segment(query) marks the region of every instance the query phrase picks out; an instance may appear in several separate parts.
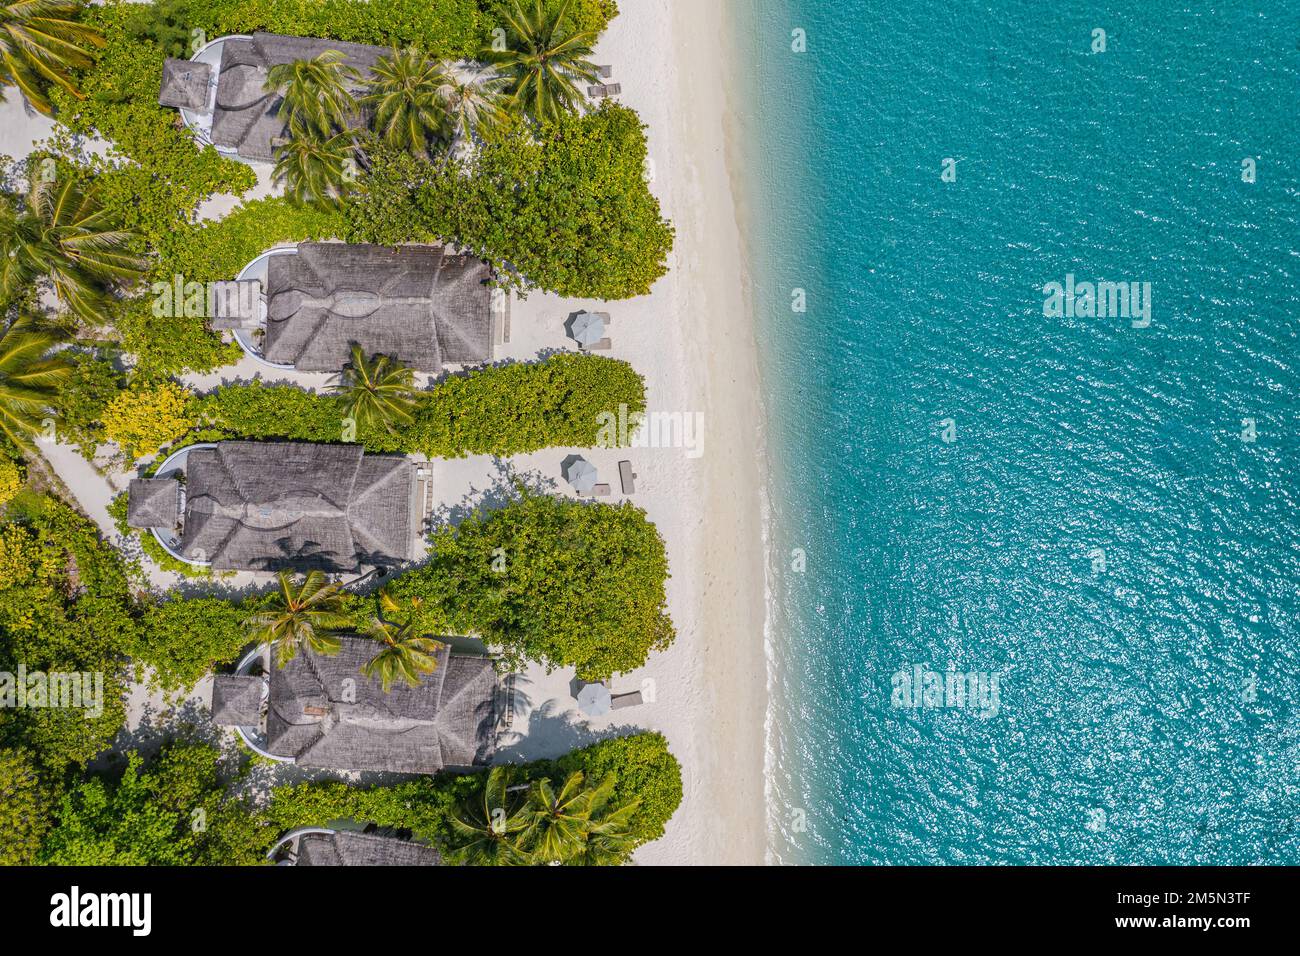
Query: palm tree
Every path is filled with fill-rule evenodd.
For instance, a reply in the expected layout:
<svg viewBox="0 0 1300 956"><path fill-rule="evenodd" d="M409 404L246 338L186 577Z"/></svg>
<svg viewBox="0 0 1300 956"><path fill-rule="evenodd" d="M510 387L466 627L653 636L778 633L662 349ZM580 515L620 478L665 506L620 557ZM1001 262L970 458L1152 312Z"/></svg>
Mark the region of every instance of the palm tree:
<svg viewBox="0 0 1300 956"><path fill-rule="evenodd" d="M382 429L390 433L394 430L394 423L408 423L412 421L418 393L414 387L414 372L396 360L384 355L376 355L367 360L360 346L353 343L350 364L344 371L333 391L339 397L344 413L359 429Z"/></svg>
<svg viewBox="0 0 1300 956"><path fill-rule="evenodd" d="M350 133L342 132L329 137L321 137L311 132L304 132L291 138L276 147L276 163L273 174L275 180L284 184L288 195L300 203L315 202L325 205L338 205L347 191L354 177L355 161L355 144Z"/></svg>
<svg viewBox="0 0 1300 956"><path fill-rule="evenodd" d="M318 139L327 139L347 127L349 120L356 114L358 104L350 88L360 82L360 74L346 62L346 55L337 50L326 50L311 59L273 65L269 68L265 88L268 92L278 92L283 96L278 115L288 126L293 138L312 133Z"/></svg>
<svg viewBox="0 0 1300 956"><path fill-rule="evenodd" d="M616 805L610 804L615 778L611 775L603 779L599 785L590 791L585 840L579 853L569 861L591 866L622 865L636 846L636 837L631 828L632 819L640 808L640 799L635 799Z"/></svg>
<svg viewBox="0 0 1300 956"><path fill-rule="evenodd" d="M591 791L584 787L584 774L580 771L574 771L565 780L557 792L549 777L536 781L530 789L528 799L528 824L524 832L523 841L542 862L562 862L582 851L590 823L591 809Z"/></svg>
<svg viewBox="0 0 1300 956"><path fill-rule="evenodd" d="M588 60L598 33L594 30L567 33L563 25L572 0L566 0L549 10L545 0L534 0L532 12L525 12L519 0L514 0L512 12L505 17L509 35L509 46L505 51L486 50L483 56L510 79L510 92L517 110L539 122L556 119L564 112L577 111L584 102L580 84L597 81L597 68Z"/></svg>
<svg viewBox="0 0 1300 956"><path fill-rule="evenodd" d="M349 627L350 621L342 611L342 590L340 585L328 583L320 570L310 571L299 585L290 571L282 570L279 574L280 589L266 609L251 615L244 622L254 639L273 645L276 650L277 665L282 668L290 662L304 645L315 653L329 656L338 653L342 643L335 631Z"/></svg>
<svg viewBox="0 0 1300 956"><path fill-rule="evenodd" d="M494 70L481 64L456 64L446 73L438 94L444 116L443 129L450 143L450 154L455 156L484 130L488 130L499 124L505 116L503 90L508 81Z"/></svg>
<svg viewBox="0 0 1300 956"><path fill-rule="evenodd" d="M512 783L515 777L515 767L498 765L488 773L483 789L452 810L448 817L453 836L444 844L444 855L454 863L465 865L513 865L528 862L526 855L519 849L518 836L528 823L524 801L513 793Z"/></svg>
<svg viewBox="0 0 1300 956"><path fill-rule="evenodd" d="M21 207L10 197L0 194L0 296L9 301L41 277L51 280L56 296L74 315L94 322L112 283L139 278L145 263L130 248L136 234L119 227L99 202L96 188L92 185L83 190L70 176L48 177L35 173Z"/></svg>
<svg viewBox="0 0 1300 956"><path fill-rule="evenodd" d="M428 139L443 126L443 109L439 92L446 79L440 62L413 48L403 50L394 49L391 54L380 58L372 69L374 78L363 100L373 110L375 131L391 147L412 152L424 158L428 153Z"/></svg>
<svg viewBox="0 0 1300 956"><path fill-rule="evenodd" d="M32 452L31 437L41 431L44 419L48 418L57 399L59 389L72 377L73 365L62 356L48 354L61 339L53 331L41 328L31 319L25 316L19 318L0 334L0 432L20 450Z"/></svg>
<svg viewBox="0 0 1300 956"><path fill-rule="evenodd" d="M75 0L17 0L0 7L0 86L16 85L29 106L46 115L52 115L52 106L46 94L50 84L61 87L79 98L84 98L70 74L71 70L89 67L93 61L92 49L104 46L104 38L95 28L68 18L82 6Z"/></svg>
<svg viewBox="0 0 1300 956"><path fill-rule="evenodd" d="M416 597L410 599L405 610L385 587L379 593L380 615L372 619L368 634L383 645L382 649L362 667L362 672L369 677L378 676L384 692L388 692L394 680L401 677L410 687L418 686L422 675L434 671L437 666L436 654L443 645L438 641L418 632L418 615L423 599ZM384 615L397 616L404 612L405 620L395 621L385 619Z"/></svg>

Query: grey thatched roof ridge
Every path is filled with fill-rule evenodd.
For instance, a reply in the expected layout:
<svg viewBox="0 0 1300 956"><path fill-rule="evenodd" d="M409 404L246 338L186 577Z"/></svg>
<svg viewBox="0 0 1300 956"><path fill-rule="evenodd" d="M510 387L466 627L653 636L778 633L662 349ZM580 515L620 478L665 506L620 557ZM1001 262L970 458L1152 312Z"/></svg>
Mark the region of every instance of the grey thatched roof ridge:
<svg viewBox="0 0 1300 956"><path fill-rule="evenodd" d="M260 725L261 717L262 694L265 684L263 677L240 675L215 675L213 681L211 710L214 723L223 726L254 727Z"/></svg>
<svg viewBox="0 0 1300 956"><path fill-rule="evenodd" d="M305 834L299 840L297 865L395 866L440 865L441 859L437 851L429 846L395 838L350 831L336 831L330 834L313 833Z"/></svg>
<svg viewBox="0 0 1300 956"><path fill-rule="evenodd" d="M181 488L180 482L173 478L132 479L128 488L128 500L127 523L130 527L144 529L157 528L172 529L179 521Z"/></svg>
<svg viewBox="0 0 1300 956"><path fill-rule="evenodd" d="M244 158L272 162L275 142L286 134L286 127L277 115L281 98L278 94L264 90L270 66L314 57L327 50L336 50L345 54L348 62L366 77L377 59L388 52L384 48L346 42L263 33L255 33L250 39L227 37L222 44L222 55L212 127L213 145L234 150Z"/></svg>
<svg viewBox="0 0 1300 956"><path fill-rule="evenodd" d="M414 465L400 456L365 455L360 445L329 445L294 442L274 443L232 441L190 451L185 464L187 494L181 549L186 558L208 561L219 570L319 569L329 572L355 571L364 566L392 565L410 560L415 533Z"/></svg>
<svg viewBox="0 0 1300 956"><path fill-rule="evenodd" d="M419 371L438 372L447 364L482 363L492 358L490 267L480 259L439 246L399 246L305 242L298 245L296 255L274 256L268 261L266 335L262 346L267 360L306 371L339 371L349 362L352 344L359 344L367 355L386 354Z"/></svg>
<svg viewBox="0 0 1300 956"><path fill-rule="evenodd" d="M179 60L169 57L163 61L162 88L158 95L158 103L162 106L174 106L182 109L205 110L208 105L208 85L212 79L212 65L207 63L196 63L192 60Z"/></svg>
<svg viewBox="0 0 1300 956"><path fill-rule="evenodd" d="M433 773L448 766L465 767L488 763L495 749L497 681L490 659L453 654L445 644L438 653L438 668L415 688L398 681L385 694L378 680L365 677L360 670L381 647L368 637L345 636L339 654L327 657L303 650L286 667L272 671L267 726L267 744L269 752L294 759L303 766L348 770L375 770L411 773Z"/></svg>

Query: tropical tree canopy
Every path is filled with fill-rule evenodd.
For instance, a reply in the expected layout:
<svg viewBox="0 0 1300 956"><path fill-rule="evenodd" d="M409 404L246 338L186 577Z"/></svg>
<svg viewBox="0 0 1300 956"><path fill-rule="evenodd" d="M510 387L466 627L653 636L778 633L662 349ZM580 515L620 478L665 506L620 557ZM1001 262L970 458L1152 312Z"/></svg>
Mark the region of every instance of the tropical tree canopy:
<svg viewBox="0 0 1300 956"><path fill-rule="evenodd" d="M341 649L341 642L336 632L348 628L350 620L342 609L342 590L340 585L329 583L321 571L313 570L298 584L289 570L282 570L278 575L279 590L266 608L250 615L244 623L253 639L270 644L275 648L277 665L282 668L291 661L303 646L318 654L333 655Z"/></svg>
<svg viewBox="0 0 1300 956"><path fill-rule="evenodd" d="M333 387L346 417L351 420L359 430L393 432L396 423L409 424L416 408L418 393L415 387L413 371L389 356L375 355L367 359L359 345L353 344L351 354L351 362L341 375L339 384Z"/></svg>
<svg viewBox="0 0 1300 956"><path fill-rule="evenodd" d="M342 132L324 138L310 131L293 137L276 148L276 163L273 173L274 179L285 186L286 194L300 203L312 202L327 206L338 206L354 178L355 162L355 144L350 133Z"/></svg>
<svg viewBox="0 0 1300 956"><path fill-rule="evenodd" d="M464 865L514 865L526 862L526 858L519 848L518 836L528 825L528 813L524 797L513 788L516 776L515 767L507 765L492 768L481 791L471 794L449 814L448 821L452 834L443 852L452 862Z"/></svg>
<svg viewBox="0 0 1300 956"><path fill-rule="evenodd" d="M427 157L429 140L445 125L441 92L447 78L439 61L413 48L406 48L380 58L372 69L373 79L362 101L373 110L373 129L378 136L391 147Z"/></svg>
<svg viewBox="0 0 1300 956"><path fill-rule="evenodd" d="M70 176L59 176L51 165L49 176L41 169L32 171L30 187L21 204L12 196L0 194L0 296L11 301L39 279L51 280L56 296L74 315L91 322L99 320L98 312L114 282L136 280L144 269L143 259L130 250L136 235L113 221L111 213L101 205L94 186L83 188Z"/></svg>
<svg viewBox="0 0 1300 956"><path fill-rule="evenodd" d="M505 116L505 97L503 91L509 81L493 69L483 64L456 64L445 72L438 94L443 114L443 130L453 154L476 138L481 132L492 129L501 123Z"/></svg>
<svg viewBox="0 0 1300 956"><path fill-rule="evenodd" d="M345 54L336 50L326 50L311 59L273 65L268 71L265 87L269 92L279 92L283 98L279 108L279 117L287 124L294 139L305 135L327 138L346 128L350 119L356 115L358 104L351 90L361 82L359 72L347 63Z"/></svg>
<svg viewBox="0 0 1300 956"><path fill-rule="evenodd" d="M50 352L62 340L56 332L41 327L29 317L20 317L0 335L0 432L19 449L29 451L33 448L32 438L43 431L46 421L51 419L60 389L73 375L72 363L64 357Z"/></svg>
<svg viewBox="0 0 1300 956"><path fill-rule="evenodd" d="M379 593L380 614L372 620L368 633L383 646L361 669L367 677L378 677L386 694L395 680L401 679L411 686L418 686L422 676L435 670L437 666L436 654L442 644L436 640L420 633L418 615L423 602L419 597L408 599L405 607L384 588Z"/></svg>
<svg viewBox="0 0 1300 956"><path fill-rule="evenodd" d="M570 32L565 22L572 0L549 6L544 0L534 0L530 10L526 10L519 0L515 0L512 10L505 15L508 37L506 50L487 49L483 56L510 80L509 90L516 110L540 122L553 120L563 113L579 111L584 101L583 84L597 82L598 68L588 59L599 33L593 30Z"/></svg>
<svg viewBox="0 0 1300 956"><path fill-rule="evenodd" d="M51 85L61 87L79 98L84 98L71 76L71 71L92 65L94 50L104 45L104 38L95 28L72 19L82 4L74 0L17 0L0 7L0 86L16 86L28 104L45 115L53 115L47 92Z"/></svg>

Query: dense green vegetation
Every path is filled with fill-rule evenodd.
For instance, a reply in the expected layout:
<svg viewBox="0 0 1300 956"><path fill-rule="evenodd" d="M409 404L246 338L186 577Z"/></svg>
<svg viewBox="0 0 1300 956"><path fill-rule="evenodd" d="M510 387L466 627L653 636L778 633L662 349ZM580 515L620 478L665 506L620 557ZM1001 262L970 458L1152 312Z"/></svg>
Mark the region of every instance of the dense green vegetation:
<svg viewBox="0 0 1300 956"><path fill-rule="evenodd" d="M41 847L37 862L55 865L105 866L116 865L254 865L262 862L271 835L249 802L231 796L220 775L219 751L199 743L177 742L165 747L146 768L140 754L132 753L124 773L117 780L93 776L70 789L63 797L56 822Z"/></svg>
<svg viewBox="0 0 1300 956"><path fill-rule="evenodd" d="M462 457L469 454L517 455L549 447L589 447L595 445L601 412L617 414L623 404L631 414L645 411L644 380L625 362L601 356L561 353L540 361L488 367L445 378L427 390L414 392L409 422L390 429L383 417L357 419L355 439L375 451L401 451L433 457ZM268 385L255 381L222 386L209 394L192 398L184 416L194 423L194 429L176 444L232 438L338 442L349 436L344 424L349 407L334 396L308 392L293 386Z"/></svg>
<svg viewBox="0 0 1300 956"><path fill-rule="evenodd" d="M392 244L450 239L497 265L502 283L523 290L538 287L567 296L618 299L646 293L664 272L674 233L645 182L647 147L643 127L635 111L608 102L584 115L566 114L538 128L517 122L488 137L474 157L469 175L455 165L423 165L407 153L374 150L369 171L360 178L357 196L346 206L350 240Z"/></svg>
<svg viewBox="0 0 1300 956"><path fill-rule="evenodd" d="M279 788L267 813L277 832L344 818L412 831L415 836L452 854L466 842L451 820L455 816L468 816L464 810L483 800L489 774L481 773L457 777L427 777L389 787L358 788L335 782L310 783ZM635 847L663 836L664 827L683 799L680 766L668 750L666 739L657 733L644 733L602 741L551 761L540 761L515 768L514 782L529 783L546 779L559 789L572 773L581 773L589 786L608 780L607 808L635 805L626 822L626 842L620 847L622 859ZM524 836L523 827L511 834L518 852L503 855L502 863L549 863L547 855ZM565 862L583 863L580 853Z"/></svg>
<svg viewBox="0 0 1300 956"><path fill-rule="evenodd" d="M620 505L598 504L525 493L516 501L433 534L430 563L393 579L388 587L399 597L423 597L429 609L447 621L455 633L478 634L509 668L529 659L553 667L575 666L580 679L595 680L642 666L652 650L665 650L675 635L665 609L668 568L663 541L642 510L627 502Z"/></svg>
<svg viewBox="0 0 1300 956"><path fill-rule="evenodd" d="M43 837L50 823L51 811L48 794L36 771L32 754L21 748L0 748L0 866L28 865L33 862Z"/></svg>
<svg viewBox="0 0 1300 956"><path fill-rule="evenodd" d="M91 708L0 707L0 746L25 747L48 780L58 780L68 768L82 765L103 750L123 723L124 650L134 640L136 625L129 575L118 554L100 539L94 526L56 499L30 494L9 504L6 523L0 524L0 671L16 674L21 666L28 672L102 674L101 712L95 717Z"/></svg>
<svg viewBox="0 0 1300 956"><path fill-rule="evenodd" d="M35 784L22 752L0 751L0 793L14 796L4 811L15 821L0 843L0 862L38 862L60 865L252 865L262 863L268 849L282 833L304 826L320 826L344 820L413 832L415 838L440 848L450 861L482 862L458 824L473 818L468 807L503 798L490 792L491 773L427 776L391 786L356 787L340 782L316 782L275 788L269 806L261 808L231 794L238 781L224 781L218 752L204 743L183 739L170 742L149 763L132 753L122 774L91 777L72 787L53 805ZM539 761L496 773L496 779L527 785L526 791L505 795L520 825L510 833L512 846L498 861L517 864L610 864L624 862L634 848L657 838L682 799L681 769L661 735L645 733L598 742L553 761Z"/></svg>

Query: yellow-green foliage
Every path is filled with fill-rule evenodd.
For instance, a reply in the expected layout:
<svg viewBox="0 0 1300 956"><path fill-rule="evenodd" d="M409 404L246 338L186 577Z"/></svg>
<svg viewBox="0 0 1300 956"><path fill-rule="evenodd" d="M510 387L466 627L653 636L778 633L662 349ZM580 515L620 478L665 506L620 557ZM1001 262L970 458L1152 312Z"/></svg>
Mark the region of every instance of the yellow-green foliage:
<svg viewBox="0 0 1300 956"><path fill-rule="evenodd" d="M196 424L192 394L174 382L164 382L154 386L129 389L119 394L105 409L103 419L105 437L121 446L131 457L141 457L156 453L161 447L188 433Z"/></svg>
<svg viewBox="0 0 1300 956"><path fill-rule="evenodd" d="M23 483L23 475L20 466L11 460L7 459L0 459L0 506L9 502L18 493Z"/></svg>

